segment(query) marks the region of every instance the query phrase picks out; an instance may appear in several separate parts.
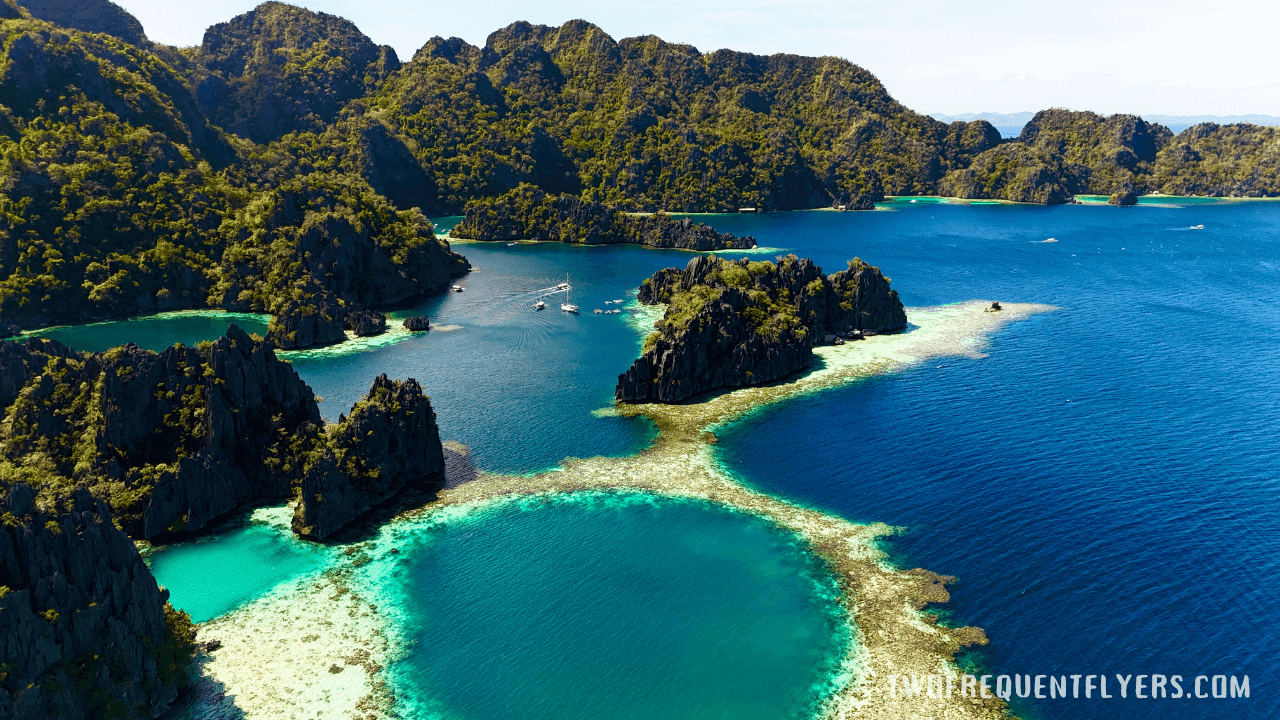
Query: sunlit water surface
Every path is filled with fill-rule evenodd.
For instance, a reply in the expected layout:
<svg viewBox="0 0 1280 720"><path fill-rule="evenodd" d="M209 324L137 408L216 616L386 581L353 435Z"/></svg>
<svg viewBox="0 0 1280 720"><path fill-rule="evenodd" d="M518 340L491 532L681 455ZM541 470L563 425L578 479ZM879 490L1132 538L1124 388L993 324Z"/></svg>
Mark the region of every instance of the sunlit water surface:
<svg viewBox="0 0 1280 720"><path fill-rule="evenodd" d="M906 529L886 545L898 562L959 576L946 615L986 628L993 644L965 659L995 674L1165 674L1250 676L1250 699L1013 700L1026 718L1280 716L1272 618L1279 608L1269 584L1280 556L1277 437L1280 433L1280 203L1146 200L1141 207L965 205L899 200L874 213L815 212L706 217L718 230L755 234L761 245L812 257L830 273L856 255L883 267L909 307L979 299L1053 303L1063 310L1008 327L995 337L984 360L948 359L768 409L719 432L718 452L727 470L764 491L856 520L884 521ZM333 419L363 393L377 373L418 377L432 396L445 438L466 443L482 469L523 473L557 465L564 457L635 453L653 436L648 424L597 412L609 405L616 377L635 355L641 335L629 315L592 315L607 299L631 299L639 282L658 268L686 263L690 254L637 248L582 248L553 245L458 244L478 270L461 281L466 291L427 299L403 312L427 312L437 330L353 352L292 356ZM703 547L729 549L736 534L755 532L739 518L699 519L697 533L680 523L687 509L621 522L608 511L506 510L423 550L403 581L420 593L421 662L403 676L462 717L483 717L504 702L523 708L521 717L593 717L612 700L582 689L583 699L539 685L555 674L598 689L631 667L620 659L628 597L653 578L659 612L645 622L691 627L675 609L680 581L664 579ZM529 634L515 660L494 659L478 649L507 639L493 632L519 607ZM539 291L567 277L584 315L532 309ZM558 606L585 626L564 657L536 647L566 620ZM625 554L625 573L597 550L622 537L663 550L645 558ZM157 563L157 575L181 597L186 583L222 582L218 576L171 572ZM691 651L743 640L729 625L713 624ZM114 343L142 336L147 322L163 337L168 320L117 323ZM786 556L743 549L747 577ZM718 686L710 710L760 700ZM814 657L791 656L794 678L816 677ZM692 687L648 686L658 695L701 697L697 680ZM593 571L612 567L631 579L612 586ZM541 581L529 567L571 568ZM445 595L472 598L473 615ZM239 600L203 603L205 615ZM273 576L251 584L261 592L276 581ZM474 685L458 667L476 670Z"/></svg>

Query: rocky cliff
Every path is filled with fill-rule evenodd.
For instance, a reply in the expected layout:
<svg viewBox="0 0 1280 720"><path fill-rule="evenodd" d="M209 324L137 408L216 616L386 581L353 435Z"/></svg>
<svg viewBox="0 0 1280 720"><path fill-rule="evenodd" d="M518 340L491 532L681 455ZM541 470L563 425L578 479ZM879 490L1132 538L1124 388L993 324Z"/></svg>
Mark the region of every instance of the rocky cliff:
<svg viewBox="0 0 1280 720"><path fill-rule="evenodd" d="M152 718L160 715L177 696L193 652L194 631L188 617L167 605L168 592L159 588L131 540L113 524L107 505L82 488L64 494L46 485L38 493L30 484L14 481L19 472L8 466L0 470L0 717L17 720L101 720L105 718Z"/></svg>
<svg viewBox="0 0 1280 720"><path fill-rule="evenodd" d="M197 531L251 498L289 498L301 471L300 455L313 443L321 422L314 395L289 364L277 359L269 344L255 340L233 325L222 339L196 347L175 346L157 354L129 345L102 353L78 353L53 341L36 339L0 344L0 401L8 410L0 429L0 459L19 467L40 468L50 483L67 489L81 483L110 503L117 521L132 537L149 538L171 533Z"/></svg>
<svg viewBox="0 0 1280 720"><path fill-rule="evenodd" d="M754 238L721 233L702 223L694 223L687 218L676 220L662 213L644 216L629 215L598 203L588 202L567 194L551 195L531 185L523 185L493 200L474 202L468 205L465 218L449 232L452 237L487 241L530 239L586 244L630 243L662 248L675 248L702 251L726 249L747 249L756 247Z"/></svg>
<svg viewBox="0 0 1280 720"><path fill-rule="evenodd" d="M195 94L205 112L221 127L257 142L268 142L290 132L324 129L347 102L363 95L401 66L391 47L376 45L349 20L278 2L265 2L248 12L208 28L196 53Z"/></svg>
<svg viewBox="0 0 1280 720"><path fill-rule="evenodd" d="M409 483L439 486L443 484L444 457L434 411L416 380L392 381L385 374L376 378L366 398L353 407L350 414L328 429L322 449L308 466L302 482L299 502L292 523L295 533L322 540L376 505L390 499Z"/></svg>
<svg viewBox="0 0 1280 720"><path fill-rule="evenodd" d="M706 391L771 383L809 365L814 345L827 334L854 331L894 331L906 327L905 309L880 270L855 258L845 270L827 276L811 261L790 256L773 262L729 261L711 256L700 256L690 261L684 270L664 269L645 281L639 291L639 301L646 304L667 303L667 311L645 343L642 354L619 379L615 394L617 400L631 402L680 402Z"/></svg>
<svg viewBox="0 0 1280 720"><path fill-rule="evenodd" d="M324 537L408 483L432 477L442 466L442 448L431 405L415 381L396 382L380 376L365 399L335 426L324 429L314 394L288 363L277 359L270 343L254 339L233 325L224 338L195 347L174 346L158 354L129 345L102 353L80 353L53 341L38 339L0 343L0 407L8 408L0 426L0 467L29 474L66 494L81 485L110 505L116 522L133 538L160 538L198 532L246 501L266 498L289 499L304 485L313 488L299 511L309 536ZM322 507L314 506L317 493L330 497Z"/></svg>
<svg viewBox="0 0 1280 720"><path fill-rule="evenodd" d="M224 253L219 282L212 291L225 309L267 311L274 316L268 337L280 347L290 349L341 342L346 328L357 324L355 317L349 324L348 315L360 316L376 307L447 288L451 279L471 268L466 258L452 250L448 242L436 237L431 223L418 209L398 210L381 196L351 185L351 179L334 173L316 173L299 178L291 178L265 194L260 203L225 223L222 229L234 242L249 245L242 251Z"/></svg>
<svg viewBox="0 0 1280 720"><path fill-rule="evenodd" d="M110 0L23 0L18 4L30 12L32 17L58 25L83 31L108 34L139 47L146 47L150 44L139 21L130 13Z"/></svg>

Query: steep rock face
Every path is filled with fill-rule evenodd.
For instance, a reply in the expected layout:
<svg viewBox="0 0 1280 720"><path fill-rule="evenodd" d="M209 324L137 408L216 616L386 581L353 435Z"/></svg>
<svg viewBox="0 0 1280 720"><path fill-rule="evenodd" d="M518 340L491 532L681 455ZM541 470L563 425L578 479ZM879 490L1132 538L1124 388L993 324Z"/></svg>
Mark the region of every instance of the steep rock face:
<svg viewBox="0 0 1280 720"><path fill-rule="evenodd" d="M113 525L107 506L82 488L64 496L36 490L24 483L7 483L0 477L0 509L5 521L0 524L0 669L0 716L17 720L98 720L111 717L156 718L177 696L193 647L194 632L186 615L172 609L130 539Z"/></svg>
<svg viewBox="0 0 1280 720"><path fill-rule="evenodd" d="M1204 123L1188 128L1167 143L1158 154L1151 184L1165 194L1252 197L1280 197L1280 164L1274 160L1280 152L1280 127L1267 127L1245 124L1221 125L1214 123Z"/></svg>
<svg viewBox="0 0 1280 720"><path fill-rule="evenodd" d="M847 269L826 277L811 261L788 256L777 263L723 260L709 255L692 259L684 270L664 269L643 283L637 297L644 304L668 303L667 312L646 341L643 353L619 379L615 394L618 400L630 402L679 402L709 390L757 385L774 381L809 365L814 344L827 333L900 330L906 326L906 314L898 297L880 271L856 258Z"/></svg>
<svg viewBox="0 0 1280 720"><path fill-rule="evenodd" d="M286 304L273 315L268 325L267 340L282 349L295 349L331 345L345 341L346 312L333 298L326 298L314 304L294 300Z"/></svg>
<svg viewBox="0 0 1280 720"><path fill-rule="evenodd" d="M877 198L869 193L856 193L837 197L832 203L832 207L842 210L851 211L863 211L874 210L876 201L883 200L883 196Z"/></svg>
<svg viewBox="0 0 1280 720"><path fill-rule="evenodd" d="M387 328L386 317L380 312L369 310L354 311L346 314L346 325L356 336L363 337L377 335L385 332Z"/></svg>
<svg viewBox="0 0 1280 720"><path fill-rule="evenodd" d="M581 193L584 199L625 210L729 211L746 206L779 209L828 206L835 196L878 189L900 195L931 191L943 175L1000 140L988 122L943 124L897 104L873 75L845 60L778 54L767 57L725 50L709 53L651 36L615 40L598 27L576 19L556 28L519 22L493 33L481 49L456 39L432 38L415 56L415 60L369 101L398 132L415 143L415 155L440 178L440 205L460 211L468 200L496 196L528 181L551 193Z"/></svg>
<svg viewBox="0 0 1280 720"><path fill-rule="evenodd" d="M334 174L315 173L288 181L268 193L262 204L245 211L225 232L252 246L252 250L225 254L219 284L213 291L226 309L268 311L275 317L268 336L282 348L300 348L342 341L347 313L370 309L448 287L450 279L469 270L469 262L434 234L431 222L417 209L399 211L357 178L358 187L351 187L351 179Z"/></svg>
<svg viewBox="0 0 1280 720"><path fill-rule="evenodd" d="M430 322L428 317L423 315L407 317L403 322L403 326L407 329L413 332L430 331Z"/></svg>
<svg viewBox="0 0 1280 720"><path fill-rule="evenodd" d="M757 332L741 318L750 305L744 292L736 288L729 288L710 298L691 320L687 329L669 339L665 336L657 338L627 372L620 376L616 392L617 399L629 402L680 402L704 391L768 383L786 376L809 365L812 355L812 342L807 333L798 328L773 336Z"/></svg>
<svg viewBox="0 0 1280 720"><path fill-rule="evenodd" d="M301 456L315 441L321 417L313 394L288 364L277 360L269 344L257 342L233 325L224 338L197 348L177 346L157 354L130 345L103 353L78 353L52 341L34 340L0 346L6 368L0 375L0 401L12 397L0 436L0 457L19 467L39 468L49 482L66 488L84 482L95 495L108 501L119 524L133 537L149 538L168 533L197 531L249 499L263 497L288 497L301 472Z"/></svg>
<svg viewBox="0 0 1280 720"><path fill-rule="evenodd" d="M329 432L325 447L308 467L302 482L300 498L292 523L294 531L306 537L323 539L378 504L391 498L409 483L442 484L444 464L443 451L433 408L416 380L392 381L384 374L377 378L366 397Z"/></svg>
<svg viewBox="0 0 1280 720"><path fill-rule="evenodd" d="M205 113L224 129L263 144L290 132L308 130L319 131L334 120L343 105L367 92L366 77L378 82L400 67L393 49L376 45L347 19L275 2L267 2L246 13L207 29L199 51L196 95Z"/></svg>
<svg viewBox="0 0 1280 720"><path fill-rule="evenodd" d="M1109 197L1108 203L1112 205L1123 206L1129 206L1136 205L1138 200L1138 194L1131 189L1126 189L1112 193Z"/></svg>
<svg viewBox="0 0 1280 720"><path fill-rule="evenodd" d="M403 142L379 122L367 122L359 132L357 140L359 172L369 183L371 187L401 209L417 207L426 212L436 209L437 189L435 179L426 172Z"/></svg>
<svg viewBox="0 0 1280 720"><path fill-rule="evenodd" d="M588 244L630 243L662 248L676 248L703 251L725 249L748 249L757 246L753 238L721 233L702 223L694 223L687 218L676 220L664 214L641 216L628 215L598 203L587 202L569 195L551 195L531 185L523 185L499 198L470 204L464 219L449 232L452 237L480 240L502 240L533 239Z"/></svg>
<svg viewBox="0 0 1280 720"><path fill-rule="evenodd" d="M970 199L998 199L1024 203L1053 204L1069 203L1073 198L1071 176L1056 157L1019 143L1007 143L974 157L970 167L952 172L940 184L940 192L944 195Z"/></svg>
<svg viewBox="0 0 1280 720"><path fill-rule="evenodd" d="M1059 160L1067 171L1068 189L1073 193L1110 194L1142 182L1142 178L1150 173L1157 153L1174 135L1165 127L1149 123L1134 115L1114 115L1106 117L1093 113L1057 109L1038 112L1024 127L1017 141Z"/></svg>
<svg viewBox="0 0 1280 720"><path fill-rule="evenodd" d="M19 4L29 11L32 17L66 27L88 32L109 34L138 47L145 47L150 44L139 21L125 9L109 0L24 0Z"/></svg>

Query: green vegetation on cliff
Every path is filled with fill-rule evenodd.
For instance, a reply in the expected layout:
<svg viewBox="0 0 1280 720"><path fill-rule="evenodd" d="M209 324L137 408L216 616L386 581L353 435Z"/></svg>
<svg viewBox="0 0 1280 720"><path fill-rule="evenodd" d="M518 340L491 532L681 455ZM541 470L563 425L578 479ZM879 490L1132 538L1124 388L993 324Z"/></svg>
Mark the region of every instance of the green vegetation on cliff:
<svg viewBox="0 0 1280 720"><path fill-rule="evenodd" d="M731 211L741 208L865 207L884 194L942 194L1043 203L1069 202L1073 193L1280 195L1280 130L1243 125L1198 125L1177 136L1137 117L1050 110L1037 114L1018 139L1004 142L987 122L944 124L905 108L867 71L840 58L700 51L649 36L618 40L578 19L555 28L519 22L491 34L484 47L433 37L405 64L341 18L273 2L208 29L199 48L173 49L147 40L130 14L106 0L33 0L31 13L6 0L0 20L0 324L27 326L207 306L286 312L279 336L324 343L342 339L346 313L447 284L440 274L465 271L465 260L434 240L424 213L455 213L530 185L551 197L576 196L603 221L615 211ZM580 241L592 234L574 222L562 236ZM360 282L341 266L362 261ZM527 228L537 219L512 216L503 220ZM327 243L328 264L310 260ZM320 327L300 318L325 317Z"/></svg>
<svg viewBox="0 0 1280 720"><path fill-rule="evenodd" d="M435 237L430 224L420 212L397 209L352 168L299 166L272 175L254 172L257 147L215 129L198 106L186 79L157 55L108 35L72 31L21 17L0 23L4 52L0 80L0 321L22 325L81 321L180 308L212 306L270 311L318 291L356 308L430 291L465 269L465 261ZM341 248L328 266L308 261L325 242ZM336 281L332 265L355 257L363 264L339 269Z"/></svg>
<svg viewBox="0 0 1280 720"><path fill-rule="evenodd" d="M567 194L557 196L546 193L532 185L523 185L493 200L468 203L466 218L449 232L451 237L489 241L527 239L586 244L630 243L662 248L680 248L700 251L755 248L754 238L721 233L702 223L693 223L690 219L676 220L662 212L643 216L630 215L601 204L588 202Z"/></svg>
<svg viewBox="0 0 1280 720"><path fill-rule="evenodd" d="M856 257L845 270L826 276L812 261L789 255L772 262L732 261L712 256L694 257L683 270L672 268L661 270L642 283L637 297L642 304L667 304L666 311L644 343L641 356L619 378L614 397L627 402L679 402L712 389L756 385L772 382L809 365L814 345L842 334L901 330L907 323L906 314L896 291L889 289L890 279Z"/></svg>
<svg viewBox="0 0 1280 720"><path fill-rule="evenodd" d="M335 120L345 103L369 93L401 65L393 49L375 44L346 19L277 2L266 2L251 11L209 28L202 44L193 55L193 85L202 108L216 125L255 142L268 142L289 133L306 130L319 132Z"/></svg>

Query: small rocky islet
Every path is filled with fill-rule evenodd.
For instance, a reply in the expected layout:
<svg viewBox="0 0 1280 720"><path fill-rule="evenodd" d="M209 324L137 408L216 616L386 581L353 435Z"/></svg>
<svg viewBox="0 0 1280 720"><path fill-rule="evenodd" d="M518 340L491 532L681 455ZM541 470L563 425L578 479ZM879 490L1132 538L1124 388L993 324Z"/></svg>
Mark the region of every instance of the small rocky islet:
<svg viewBox="0 0 1280 720"><path fill-rule="evenodd" d="M659 271L641 285L637 298L643 305L667 304L666 312L644 343L642 355L619 378L614 397L623 402L680 402L711 390L761 385L781 379L810 365L814 345L869 333L904 330L908 317L898 295L880 269L855 258L845 269L827 276L814 262L789 255L775 262L744 259L733 261L713 256L700 256L690 261L684 269L670 268Z"/></svg>

